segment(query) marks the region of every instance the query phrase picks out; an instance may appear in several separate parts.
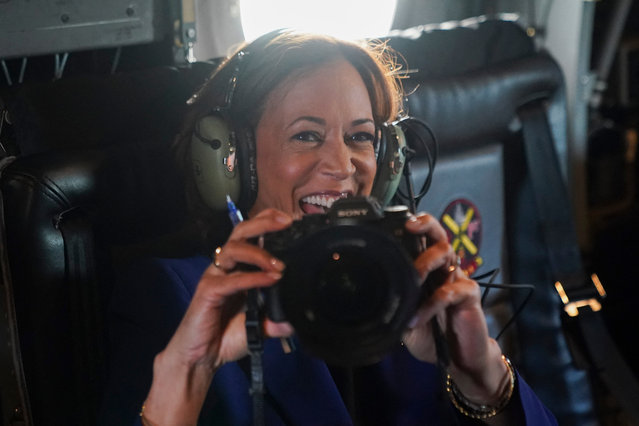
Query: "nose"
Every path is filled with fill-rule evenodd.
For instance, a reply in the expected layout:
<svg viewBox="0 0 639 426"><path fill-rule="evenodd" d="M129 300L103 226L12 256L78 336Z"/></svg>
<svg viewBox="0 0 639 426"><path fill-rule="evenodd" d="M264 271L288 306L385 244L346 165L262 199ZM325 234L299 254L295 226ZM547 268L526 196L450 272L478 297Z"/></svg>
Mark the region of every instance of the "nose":
<svg viewBox="0 0 639 426"><path fill-rule="evenodd" d="M343 139L335 137L331 142L323 144L321 151L321 172L326 175L337 180L343 180L355 174L356 170L356 166L354 160L354 154L352 150Z"/></svg>

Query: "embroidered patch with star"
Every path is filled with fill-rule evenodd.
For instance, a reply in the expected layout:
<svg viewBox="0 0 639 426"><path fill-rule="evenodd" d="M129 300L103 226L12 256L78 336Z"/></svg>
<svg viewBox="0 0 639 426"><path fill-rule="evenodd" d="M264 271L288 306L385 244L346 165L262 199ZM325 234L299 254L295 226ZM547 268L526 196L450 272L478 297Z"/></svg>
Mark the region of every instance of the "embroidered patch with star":
<svg viewBox="0 0 639 426"><path fill-rule="evenodd" d="M441 216L440 221L447 233L449 242L461 260L461 267L469 277L482 265L483 261L480 255L480 249L482 234L482 223L479 211L473 203L466 199L462 199L453 200L446 208Z"/></svg>

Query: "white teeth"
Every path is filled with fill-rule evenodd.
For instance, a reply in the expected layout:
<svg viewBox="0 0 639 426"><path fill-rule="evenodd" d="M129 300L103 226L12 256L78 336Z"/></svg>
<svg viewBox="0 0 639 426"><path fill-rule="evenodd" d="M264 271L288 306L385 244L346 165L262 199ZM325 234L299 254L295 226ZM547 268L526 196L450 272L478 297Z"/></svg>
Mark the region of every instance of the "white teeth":
<svg viewBox="0 0 639 426"><path fill-rule="evenodd" d="M311 195L313 196L303 197L302 202L330 208L334 202L341 197L328 196L324 195Z"/></svg>

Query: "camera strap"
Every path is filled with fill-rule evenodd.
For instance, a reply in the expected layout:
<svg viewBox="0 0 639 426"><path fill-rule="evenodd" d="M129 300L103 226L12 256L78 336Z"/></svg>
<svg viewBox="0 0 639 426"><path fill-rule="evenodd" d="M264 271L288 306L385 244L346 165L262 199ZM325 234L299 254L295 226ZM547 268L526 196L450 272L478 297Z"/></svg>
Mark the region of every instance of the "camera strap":
<svg viewBox="0 0 639 426"><path fill-rule="evenodd" d="M436 317L431 319L432 334L435 345L437 360L436 364L440 383L439 389L441 390L439 406L441 424L455 425L459 424L456 417L451 410L451 405L446 395L446 387L448 368L450 361L450 357L448 343ZM405 149L406 162L403 171L406 187L408 193L406 197L409 204L409 209L412 214L416 214L419 199L425 194L430 184L424 186L423 193L418 196L415 195L412 177L411 162L415 155L415 151L407 147ZM429 169L429 176L434 172L435 162L431 161ZM421 249L426 250L425 245ZM423 282L422 285L427 285Z"/></svg>
<svg viewBox="0 0 639 426"><path fill-rule="evenodd" d="M251 289L247 291L247 305L245 325L246 329L248 348L250 359L250 379L251 383L249 392L253 401L253 412L254 426L262 426L265 424L264 417L264 392L265 394L263 363L262 356L264 351L263 334L262 336L259 299L259 291L256 289Z"/></svg>

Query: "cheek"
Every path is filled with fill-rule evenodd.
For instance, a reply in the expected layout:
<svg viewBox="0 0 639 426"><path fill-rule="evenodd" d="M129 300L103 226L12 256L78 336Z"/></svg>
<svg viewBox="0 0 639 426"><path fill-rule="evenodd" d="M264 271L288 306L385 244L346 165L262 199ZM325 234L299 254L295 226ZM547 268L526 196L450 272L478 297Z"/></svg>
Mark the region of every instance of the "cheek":
<svg viewBox="0 0 639 426"><path fill-rule="evenodd" d="M280 170L281 168L280 177L286 182L293 184L300 181L303 178L309 175L309 170L313 169L309 165L309 164L291 159L286 160L280 164Z"/></svg>
<svg viewBox="0 0 639 426"><path fill-rule="evenodd" d="M370 153L370 154L362 157L356 166L358 170L362 183L367 193L369 193L372 187L373 183L377 170L377 162L374 153Z"/></svg>
<svg viewBox="0 0 639 426"><path fill-rule="evenodd" d="M274 204L271 206L287 210L294 194L294 190L305 183L312 174L313 165L311 161L306 161L298 156L287 155L286 153L280 152L275 155L272 152L267 155L258 158L257 166L258 168L258 195L262 200Z"/></svg>

